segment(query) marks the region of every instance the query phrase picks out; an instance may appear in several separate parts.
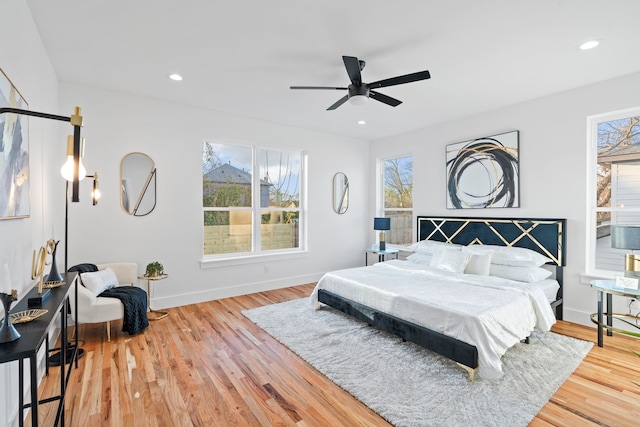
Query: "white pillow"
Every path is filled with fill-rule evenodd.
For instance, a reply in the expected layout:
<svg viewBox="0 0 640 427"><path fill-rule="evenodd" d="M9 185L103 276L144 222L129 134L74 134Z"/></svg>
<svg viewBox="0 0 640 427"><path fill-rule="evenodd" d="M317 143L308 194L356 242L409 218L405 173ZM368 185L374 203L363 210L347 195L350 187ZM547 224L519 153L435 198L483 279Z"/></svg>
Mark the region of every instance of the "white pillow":
<svg viewBox="0 0 640 427"><path fill-rule="evenodd" d="M119 285L118 280L113 270L108 268L95 272L82 273L80 276L82 284L96 295L98 295L104 291Z"/></svg>
<svg viewBox="0 0 640 427"><path fill-rule="evenodd" d="M489 275L490 271L492 255L491 253L479 255L480 254L471 254L469 261L466 266L464 272L467 274L472 274L485 276Z"/></svg>
<svg viewBox="0 0 640 427"><path fill-rule="evenodd" d="M412 244L409 248L409 250L414 252L421 253L426 253L433 254L440 251L445 250L461 250L461 245L443 242L437 241L423 240Z"/></svg>
<svg viewBox="0 0 640 427"><path fill-rule="evenodd" d="M531 283L541 281L552 275L552 272L542 267L523 267L503 265L495 264L491 264L490 269L490 275L517 281L526 282Z"/></svg>
<svg viewBox="0 0 640 427"><path fill-rule="evenodd" d="M432 254L424 253L417 253L419 252L411 254L406 259L415 263L430 265L433 256Z"/></svg>
<svg viewBox="0 0 640 427"><path fill-rule="evenodd" d="M552 261L551 259L535 251L525 248L500 246L494 245L472 245L467 248L472 248L475 254L492 252L493 254L491 262L493 264L497 264L513 266L523 266L538 267Z"/></svg>
<svg viewBox="0 0 640 427"><path fill-rule="evenodd" d="M464 272L466 266L469 261L471 254L456 250L448 250L446 251L441 251L434 254L430 264L430 266L442 270L456 273L460 273Z"/></svg>

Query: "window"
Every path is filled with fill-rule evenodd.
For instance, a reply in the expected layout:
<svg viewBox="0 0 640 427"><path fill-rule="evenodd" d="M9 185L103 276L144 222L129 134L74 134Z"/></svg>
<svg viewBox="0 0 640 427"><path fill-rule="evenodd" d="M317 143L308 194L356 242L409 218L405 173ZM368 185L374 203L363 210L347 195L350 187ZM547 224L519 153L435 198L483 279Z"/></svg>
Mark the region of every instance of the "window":
<svg viewBox="0 0 640 427"><path fill-rule="evenodd" d="M588 244L587 274L610 275L612 272L619 273L624 270L624 255L628 250L615 249L611 247L610 225L640 224L640 108L636 109L590 117L588 119L590 166L588 171L591 184L589 194L590 214L588 220Z"/></svg>
<svg viewBox="0 0 640 427"><path fill-rule="evenodd" d="M413 157L409 156L406 157L387 159L382 161L383 171L383 187L382 196L383 216L391 218L391 229L386 235L386 241L390 244L408 244L412 242L413 230Z"/></svg>
<svg viewBox="0 0 640 427"><path fill-rule="evenodd" d="M303 190L302 179L302 165L303 153L299 152L262 149L255 147L205 141L203 145L203 196L204 256L230 254L254 254L298 250L302 247L300 231L304 217L301 203Z"/></svg>

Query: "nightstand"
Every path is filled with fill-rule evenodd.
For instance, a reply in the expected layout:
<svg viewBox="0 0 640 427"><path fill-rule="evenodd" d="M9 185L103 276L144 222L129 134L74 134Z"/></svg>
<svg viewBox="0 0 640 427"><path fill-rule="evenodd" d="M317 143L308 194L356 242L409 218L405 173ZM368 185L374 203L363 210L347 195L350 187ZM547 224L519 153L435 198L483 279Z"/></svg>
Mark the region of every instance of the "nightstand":
<svg viewBox="0 0 640 427"><path fill-rule="evenodd" d="M374 249L367 249L365 252L365 266L368 266L368 258L369 254L373 253L378 255L378 262L383 262L387 260L387 255L395 255L395 259L398 259L399 249L391 249L389 248L384 250Z"/></svg>
<svg viewBox="0 0 640 427"><path fill-rule="evenodd" d="M617 287L615 280L595 280L591 282L591 287L595 288L598 292L597 301L597 313L592 313L590 317L592 321L597 324L598 334L598 346L603 348L603 329L607 329L607 335L611 336L614 331L624 334L626 331L613 327L613 318L624 319L631 319L624 322L639 329L637 325L638 317L631 314L612 313L612 295L618 295L630 298L640 299L640 290ZM603 312L603 297L606 293L606 313ZM606 316L606 324L604 321L604 316Z"/></svg>

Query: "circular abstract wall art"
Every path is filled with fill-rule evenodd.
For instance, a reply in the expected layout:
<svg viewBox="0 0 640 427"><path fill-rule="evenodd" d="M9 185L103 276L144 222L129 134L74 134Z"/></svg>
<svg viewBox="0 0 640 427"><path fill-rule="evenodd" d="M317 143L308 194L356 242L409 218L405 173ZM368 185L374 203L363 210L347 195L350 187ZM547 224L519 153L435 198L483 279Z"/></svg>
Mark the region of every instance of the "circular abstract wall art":
<svg viewBox="0 0 640 427"><path fill-rule="evenodd" d="M446 151L447 208L452 209L504 207L519 207L519 185L518 130L507 133L448 145Z"/></svg>

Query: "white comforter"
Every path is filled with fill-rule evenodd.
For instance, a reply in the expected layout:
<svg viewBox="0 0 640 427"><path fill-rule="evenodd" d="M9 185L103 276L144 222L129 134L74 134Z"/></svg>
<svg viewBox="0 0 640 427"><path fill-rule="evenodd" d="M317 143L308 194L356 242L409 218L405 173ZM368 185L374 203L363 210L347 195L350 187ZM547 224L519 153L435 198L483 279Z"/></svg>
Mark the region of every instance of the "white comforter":
<svg viewBox="0 0 640 427"><path fill-rule="evenodd" d="M318 290L324 289L348 299L457 339L477 347L479 356L478 375L484 378L499 378L502 374L501 358L507 349L528 336L533 329L548 331L555 322L555 317L545 294L533 284L513 281L492 276L482 276L451 273L408 261L391 260L371 266L334 271L325 274L318 283L311 296L313 306L319 309Z"/></svg>

